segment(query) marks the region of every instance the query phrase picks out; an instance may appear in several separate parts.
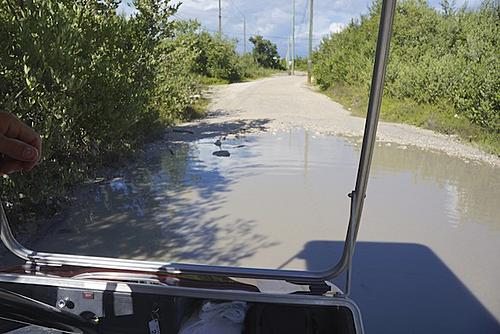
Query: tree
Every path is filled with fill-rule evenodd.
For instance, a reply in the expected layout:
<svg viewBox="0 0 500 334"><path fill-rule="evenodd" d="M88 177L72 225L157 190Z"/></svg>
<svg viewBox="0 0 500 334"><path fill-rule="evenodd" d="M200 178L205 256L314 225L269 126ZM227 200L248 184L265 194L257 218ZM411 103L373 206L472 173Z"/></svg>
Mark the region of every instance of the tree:
<svg viewBox="0 0 500 334"><path fill-rule="evenodd" d="M280 68L279 57L277 50L277 46L269 40L265 39L261 35L257 35L249 38L249 40L254 46L252 53L255 60L258 64L264 67L269 68Z"/></svg>
<svg viewBox="0 0 500 334"><path fill-rule="evenodd" d="M445 17L449 17L453 15L455 13L456 1L457 0L441 0L440 3L441 8Z"/></svg>

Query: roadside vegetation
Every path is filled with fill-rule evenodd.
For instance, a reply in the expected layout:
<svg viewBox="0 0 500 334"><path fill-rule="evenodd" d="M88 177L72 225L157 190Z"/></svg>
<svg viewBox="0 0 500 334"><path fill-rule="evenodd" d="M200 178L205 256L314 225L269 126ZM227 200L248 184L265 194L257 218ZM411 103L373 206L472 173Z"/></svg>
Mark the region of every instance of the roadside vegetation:
<svg viewBox="0 0 500 334"><path fill-rule="evenodd" d="M236 41L205 32L197 21L180 21L171 19L180 5L171 5L170 0L134 0L137 13L129 17L116 14L119 1L109 0L60 0L26 1L0 0L0 109L14 113L40 133L44 141L43 156L39 166L30 173L0 177L0 196L12 207L23 203L31 207L38 206L46 212L52 205L57 206L56 199L75 183L92 177L99 168L117 161L138 148L144 143L160 136L165 128L183 120L202 115L207 103L201 95L206 84L236 82L268 75L276 71L275 67L266 68L252 55L239 56L235 49Z"/></svg>
<svg viewBox="0 0 500 334"><path fill-rule="evenodd" d="M393 32L390 59L387 72L382 110L382 118L389 121L403 122L458 136L464 140L476 143L489 152L500 155L500 57L498 46L500 42L500 2L485 0L477 9L455 8L454 3L446 0L441 1L441 10L436 10L421 0L398 1ZM375 1L371 6L368 14L352 21L343 31L327 36L313 56L315 81L323 91L349 108L357 115L364 115L366 111L381 7L381 1Z"/></svg>
<svg viewBox="0 0 500 334"><path fill-rule="evenodd" d="M305 72L307 71L307 67L308 59L307 57L297 57L295 60L294 65L296 70Z"/></svg>

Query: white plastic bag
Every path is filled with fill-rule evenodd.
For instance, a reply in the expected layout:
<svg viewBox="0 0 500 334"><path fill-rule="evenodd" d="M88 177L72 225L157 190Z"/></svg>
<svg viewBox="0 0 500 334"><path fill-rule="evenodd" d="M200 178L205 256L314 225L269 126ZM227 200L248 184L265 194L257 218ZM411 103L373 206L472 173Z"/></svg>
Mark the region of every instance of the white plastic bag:
<svg viewBox="0 0 500 334"><path fill-rule="evenodd" d="M245 318L247 307L246 302L234 302L221 303L205 302L199 311L191 316L187 322L183 324L182 328L180 329L179 334L241 334L243 330L243 323Z"/></svg>

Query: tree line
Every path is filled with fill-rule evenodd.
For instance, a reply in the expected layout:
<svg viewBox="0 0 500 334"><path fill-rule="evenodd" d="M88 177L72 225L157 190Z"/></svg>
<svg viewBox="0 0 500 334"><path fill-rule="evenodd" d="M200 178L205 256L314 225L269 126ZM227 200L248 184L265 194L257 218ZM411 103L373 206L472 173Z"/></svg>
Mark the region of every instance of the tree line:
<svg viewBox="0 0 500 334"><path fill-rule="evenodd" d="M477 9L471 10L464 7L456 8L454 1L442 0L440 9L431 8L425 0L398 0L395 17L390 55L385 84L385 96L412 104L441 106L433 109L434 118L451 118L439 114L449 113L453 119L462 119L490 134L497 142L500 129L500 58L499 54L500 36L500 3L496 0L484 0ZM347 87L356 87L361 90L363 95L367 96L371 78L381 5L381 1L374 1L369 9L369 13L353 21L342 31L325 37L314 56L314 76L319 86L325 90L341 90Z"/></svg>

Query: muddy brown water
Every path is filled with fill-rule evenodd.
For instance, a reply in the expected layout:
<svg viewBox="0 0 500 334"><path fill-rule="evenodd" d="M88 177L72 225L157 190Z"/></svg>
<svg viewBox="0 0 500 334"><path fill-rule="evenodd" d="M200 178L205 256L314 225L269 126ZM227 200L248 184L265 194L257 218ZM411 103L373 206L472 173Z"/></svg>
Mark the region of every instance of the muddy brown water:
<svg viewBox="0 0 500 334"><path fill-rule="evenodd" d="M37 250L44 251L153 260L257 267L319 270L334 265L339 257L348 219L349 201L347 195L354 187L360 147L359 139L325 136L296 129L288 131L188 140L159 144L149 149L141 160L116 173L115 177L83 186L76 194L77 202L68 212L66 219L35 245ZM500 313L500 176L499 168L458 159L439 153L382 143L376 147L354 265L353 297L361 307L368 333L498 333ZM220 148L213 143L221 138L221 149L230 153L230 157L213 155ZM342 277L335 282L342 284Z"/></svg>

